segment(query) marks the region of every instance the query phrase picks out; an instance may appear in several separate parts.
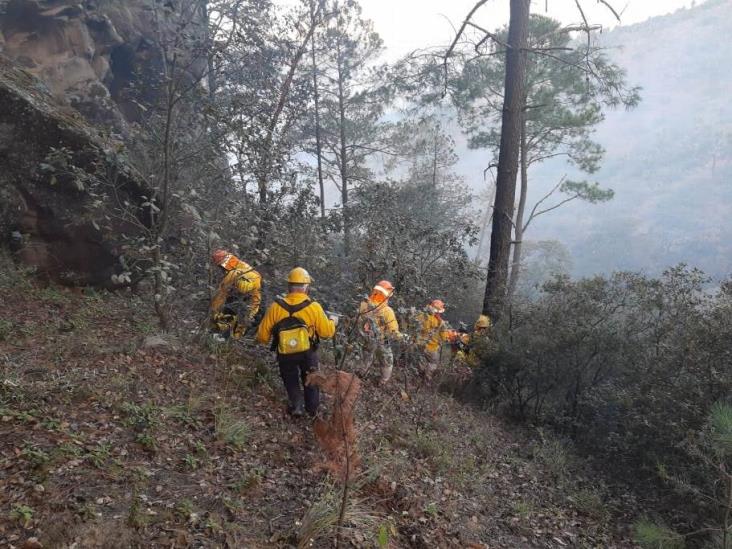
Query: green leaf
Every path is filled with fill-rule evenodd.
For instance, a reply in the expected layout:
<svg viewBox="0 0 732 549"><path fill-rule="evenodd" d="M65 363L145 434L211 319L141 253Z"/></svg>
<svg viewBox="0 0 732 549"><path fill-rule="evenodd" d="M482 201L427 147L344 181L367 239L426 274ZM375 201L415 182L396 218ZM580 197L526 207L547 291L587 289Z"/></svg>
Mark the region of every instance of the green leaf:
<svg viewBox="0 0 732 549"><path fill-rule="evenodd" d="M716 451L725 456L732 456L732 406L722 402L717 402L712 407L709 421L712 433L713 444Z"/></svg>
<svg viewBox="0 0 732 549"><path fill-rule="evenodd" d="M382 523L379 528L377 540L378 545L380 548L384 548L388 547L390 539L389 530L387 524Z"/></svg>

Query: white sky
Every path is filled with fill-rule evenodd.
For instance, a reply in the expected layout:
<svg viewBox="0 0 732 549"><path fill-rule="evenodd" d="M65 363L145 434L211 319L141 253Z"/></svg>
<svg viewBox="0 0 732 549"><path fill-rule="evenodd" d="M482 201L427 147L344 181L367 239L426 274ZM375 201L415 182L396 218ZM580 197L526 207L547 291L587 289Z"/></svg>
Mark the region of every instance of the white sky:
<svg viewBox="0 0 732 549"><path fill-rule="evenodd" d="M453 26L457 29L477 0L361 0L364 15L374 22L375 30L381 35L387 49L384 56L389 60L393 60L413 50L433 46L450 44L455 32ZM621 24L626 25L643 21L649 17L673 12L680 8L690 6L695 0L609 0L610 4L621 13ZM560 20L564 23L581 22L581 18L575 4L575 0L532 0L532 12L546 14ZM474 22L492 30L508 23L509 0L489 0L477 13ZM602 24L604 28L610 28L618 24L611 12L595 0L580 0L590 24ZM548 11L544 10L548 3Z"/></svg>

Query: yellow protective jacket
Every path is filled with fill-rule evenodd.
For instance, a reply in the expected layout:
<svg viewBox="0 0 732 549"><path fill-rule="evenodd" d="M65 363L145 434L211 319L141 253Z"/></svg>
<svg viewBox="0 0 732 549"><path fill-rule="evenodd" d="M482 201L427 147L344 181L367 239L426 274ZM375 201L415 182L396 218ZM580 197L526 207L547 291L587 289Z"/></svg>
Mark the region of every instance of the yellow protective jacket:
<svg viewBox="0 0 732 549"><path fill-rule="evenodd" d="M334 336L336 328L334 322L327 317L321 305L313 301L310 305L292 315L302 320L307 325L311 338L316 335L322 339L327 339ZM272 331L275 325L281 320L289 316L288 312L274 301L268 308L257 330L256 338L259 343L267 344L272 337ZM309 297L305 294L301 293L289 293L282 299L290 305L296 305L301 303Z"/></svg>
<svg viewBox="0 0 732 549"><path fill-rule="evenodd" d="M212 316L221 311L224 307L228 298L236 292L237 293L249 299L249 309L248 314L249 318L253 318L257 313L261 305L261 297L262 278L260 274L249 265L243 261L239 261L235 267L226 274L211 302L210 308Z"/></svg>
<svg viewBox="0 0 732 549"><path fill-rule="evenodd" d="M365 317L373 319L379 331L378 339L382 342L388 339L395 339L400 338L399 325L393 310L386 301L378 304L366 298L361 304L358 312Z"/></svg>
<svg viewBox="0 0 732 549"><path fill-rule="evenodd" d="M419 342L423 345L426 351L433 353L438 351L442 343L448 340L449 333L443 320L433 314L423 313L418 318L420 325Z"/></svg>

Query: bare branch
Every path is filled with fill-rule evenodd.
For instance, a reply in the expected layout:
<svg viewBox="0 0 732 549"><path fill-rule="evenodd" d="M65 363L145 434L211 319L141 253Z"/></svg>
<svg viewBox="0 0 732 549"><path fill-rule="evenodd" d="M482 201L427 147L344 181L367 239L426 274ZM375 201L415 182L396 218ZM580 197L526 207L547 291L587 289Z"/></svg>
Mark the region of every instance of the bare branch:
<svg viewBox="0 0 732 549"><path fill-rule="evenodd" d="M588 72L592 72L590 66L589 61L591 46L591 32L590 28L589 23L579 0L575 0L575 3L580 13L584 23L587 40L587 44L585 56L587 61Z"/></svg>
<svg viewBox="0 0 732 549"><path fill-rule="evenodd" d="M537 215L536 212L540 205L553 195L559 188L566 178L566 173L555 186L543 197L535 204L532 210L526 223L523 228L524 232L526 230L533 219Z"/></svg>
<svg viewBox="0 0 732 549"><path fill-rule="evenodd" d="M498 44L507 49L511 48L508 44L501 40L500 40L498 36L484 28L472 22L468 22L467 24L476 29L479 30L485 34L485 36L476 46L476 48L483 43L489 38L496 42Z"/></svg>
<svg viewBox="0 0 732 549"><path fill-rule="evenodd" d="M604 5L610 10L617 20L619 23L621 20L621 18L617 11L605 0L598 0L598 2Z"/></svg>
<svg viewBox="0 0 732 549"><path fill-rule="evenodd" d="M469 23L472 17L479 8L486 4L488 0L479 0L467 15L450 46L444 54L443 63L445 82L443 97L447 94L448 80L448 61L452 54L462 34Z"/></svg>

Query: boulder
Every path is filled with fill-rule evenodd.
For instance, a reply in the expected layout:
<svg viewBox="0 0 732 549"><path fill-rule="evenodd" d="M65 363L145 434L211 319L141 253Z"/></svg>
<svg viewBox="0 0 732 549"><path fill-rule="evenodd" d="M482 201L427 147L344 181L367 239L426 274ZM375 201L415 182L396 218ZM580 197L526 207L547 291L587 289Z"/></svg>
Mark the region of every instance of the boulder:
<svg viewBox="0 0 732 549"><path fill-rule="evenodd" d="M158 101L158 87L163 69L160 43L175 27L162 10L156 18L155 12L162 4L155 0L88 0L82 3L68 0L9 0L0 16L0 52L44 82L56 98L65 100L94 125L103 125L123 135L127 133L129 123L141 121L144 112L140 105L152 105ZM200 63L190 63L191 75L200 75L206 68Z"/></svg>
<svg viewBox="0 0 732 549"><path fill-rule="evenodd" d="M78 113L55 100L45 85L28 72L0 54L0 202L0 229L4 238L20 261L37 269L40 274L52 280L69 285L113 286L119 282L113 275L126 271L120 260L130 239L143 230L146 216L142 205L151 194L141 177L132 170L117 153L120 144L103 140ZM126 220L114 215L120 202L127 202L126 211L133 213Z"/></svg>

